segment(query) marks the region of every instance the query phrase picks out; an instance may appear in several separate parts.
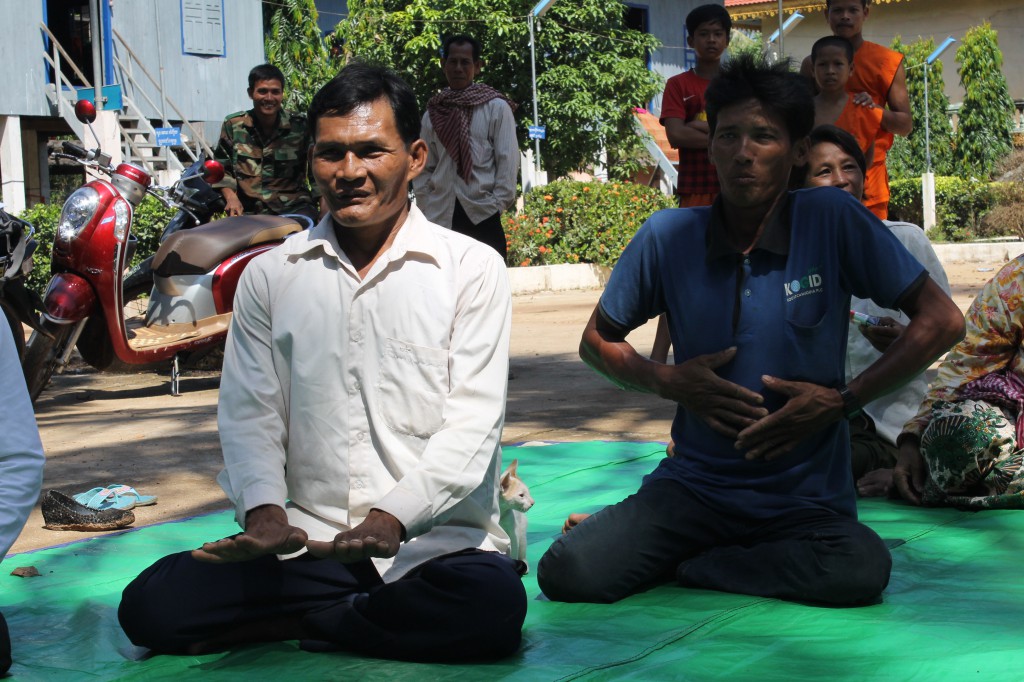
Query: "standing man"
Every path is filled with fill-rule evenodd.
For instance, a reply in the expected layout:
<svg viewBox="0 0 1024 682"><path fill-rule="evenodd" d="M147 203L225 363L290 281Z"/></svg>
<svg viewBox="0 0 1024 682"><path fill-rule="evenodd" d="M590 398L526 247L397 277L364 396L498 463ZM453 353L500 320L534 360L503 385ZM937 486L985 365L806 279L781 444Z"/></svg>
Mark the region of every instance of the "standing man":
<svg viewBox="0 0 1024 682"><path fill-rule="evenodd" d="M502 657L517 650L527 603L515 562L506 555L510 541L499 525L498 494L511 313L510 291L504 264L488 247L429 222L409 201L408 185L428 159L414 95L406 83L383 67L349 64L314 97L310 110L312 172L330 212L317 226L252 261L240 281L224 364L218 420L226 468L217 478L234 504L242 533L158 561L125 589L118 616L132 642L166 654L211 651L249 642L299 639L307 649L341 649L374 657L443 661Z"/></svg>
<svg viewBox="0 0 1024 682"><path fill-rule="evenodd" d="M427 144L429 152L426 168L414 182L417 204L428 220L470 236L494 248L504 259L507 254L507 243L499 216L515 202L517 177L519 170L519 150L513 114L514 105L506 96L487 85L474 82L483 67L480 42L467 35L457 35L446 39L442 52L441 66L449 86L431 99L422 120L423 138Z"/></svg>
<svg viewBox="0 0 1024 682"><path fill-rule="evenodd" d="M883 220L888 218L889 185L887 169L885 162L887 153L892 146L895 135L908 136L913 127L903 54L864 39L862 33L864 23L871 11L867 0L826 0L825 17L834 35L848 39L854 48L853 71L847 83L847 91L857 106L882 108L881 133L876 138L865 182L863 202L870 211ZM813 61L809 55L801 64L801 74L814 81Z"/></svg>
<svg viewBox="0 0 1024 682"><path fill-rule="evenodd" d="M877 601L889 578L892 557L878 535L857 521L846 420L867 403L916 375L963 334L963 316L917 261L851 195L831 187L787 193L791 170L804 163L814 114L810 90L785 62L768 65L762 58L746 55L732 59L707 89L710 154L719 174L721 193L712 207L660 211L649 219L626 248L582 337L581 357L619 386L655 394L678 404L672 427L676 455L662 460L633 495L586 518L575 515L538 564L538 583L549 599L611 603L672 576L683 586L834 605L859 605ZM912 322L873 366L844 384L844 363L851 293L905 311ZM630 331L667 310L678 364L668 366L645 359L625 340Z"/></svg>
<svg viewBox="0 0 1024 682"><path fill-rule="evenodd" d="M247 94L253 101L253 109L232 114L225 119L214 156L225 168L224 178L213 186L223 194L226 203L225 211L228 216L247 214L274 214L299 213L317 221L319 214L310 192L307 171L307 150L310 143L305 115L283 110L284 74L276 67L268 63L254 67L249 73Z"/></svg>
<svg viewBox="0 0 1024 682"><path fill-rule="evenodd" d="M40 494L45 459L33 410L18 357L18 352L9 325L0 323L0 383L4 396L4 407L0 414L0 430L4 434L0 444L0 491L5 502L0 508L0 561L5 556L19 536ZM5 676L12 664L11 642L6 621L0 613L0 676Z"/></svg>

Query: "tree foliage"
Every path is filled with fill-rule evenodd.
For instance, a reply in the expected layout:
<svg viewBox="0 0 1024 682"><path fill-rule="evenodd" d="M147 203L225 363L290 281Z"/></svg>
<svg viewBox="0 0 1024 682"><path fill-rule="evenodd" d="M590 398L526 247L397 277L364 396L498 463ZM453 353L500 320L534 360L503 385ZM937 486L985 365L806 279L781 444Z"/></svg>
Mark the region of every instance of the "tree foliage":
<svg viewBox="0 0 1024 682"><path fill-rule="evenodd" d="M633 107L643 106L661 90L661 78L646 68L646 54L659 44L653 36L624 28L625 5L615 0L577 0L554 5L535 25L539 122L546 127L547 138L541 141L542 166L555 178L598 162L603 148L608 152L608 169L613 176L627 175L644 153L634 126ZM479 79L508 95L515 103L521 148L533 146L524 131L534 121L528 19L534 0L450 0L442 4L431 0L349 0L349 19L337 27L336 43L343 46L345 60L361 59L390 65L412 84L421 108L445 85L439 62L442 37L464 32L483 42L485 67Z"/></svg>
<svg viewBox="0 0 1024 682"><path fill-rule="evenodd" d="M955 141L954 160L959 175L988 179L999 161L1012 151L1011 131L1014 108L1002 70L1003 56L999 48L996 31L987 23L968 30L956 55L961 83L966 91L961 109Z"/></svg>
<svg viewBox="0 0 1024 682"><path fill-rule="evenodd" d="M265 39L265 49L268 62L281 69L286 79L285 108L305 112L315 92L337 72L337 65L332 64L329 46L323 38L317 23L318 14L313 0L280 0L270 19L270 27Z"/></svg>
<svg viewBox="0 0 1024 682"><path fill-rule="evenodd" d="M933 38L919 40L905 45L897 35L891 48L903 54L914 129L908 137L897 136L887 158L887 165L890 175L895 178L908 177L918 177L926 171L925 84L925 68L928 69L928 136L933 173L942 176L952 174L952 129L948 113L949 101L945 93L942 62L939 58L931 66L925 66L925 62L936 46Z"/></svg>

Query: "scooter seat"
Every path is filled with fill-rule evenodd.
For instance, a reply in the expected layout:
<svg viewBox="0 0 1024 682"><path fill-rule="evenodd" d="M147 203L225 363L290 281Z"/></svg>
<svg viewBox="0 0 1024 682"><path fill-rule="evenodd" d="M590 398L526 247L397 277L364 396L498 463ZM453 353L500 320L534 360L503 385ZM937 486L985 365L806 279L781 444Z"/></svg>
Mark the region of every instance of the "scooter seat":
<svg viewBox="0 0 1024 682"><path fill-rule="evenodd" d="M154 257L152 269L157 276L190 275L207 273L232 254L237 253L248 247L263 243L282 240L289 235L301 231L304 227L292 218L272 215L247 215L221 219L193 228L174 233L161 245Z"/></svg>

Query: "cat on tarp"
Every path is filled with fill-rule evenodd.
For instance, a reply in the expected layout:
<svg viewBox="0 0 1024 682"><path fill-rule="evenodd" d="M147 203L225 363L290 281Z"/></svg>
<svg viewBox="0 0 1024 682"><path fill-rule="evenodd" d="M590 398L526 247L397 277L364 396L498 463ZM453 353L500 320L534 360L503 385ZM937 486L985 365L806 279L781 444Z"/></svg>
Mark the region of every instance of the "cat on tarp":
<svg viewBox="0 0 1024 682"><path fill-rule="evenodd" d="M527 547L526 536L527 520L524 514L533 506L534 502L527 486L517 475L518 460L514 459L501 476L499 501L500 517L499 524L509 537L511 542L509 556L513 559L526 563Z"/></svg>

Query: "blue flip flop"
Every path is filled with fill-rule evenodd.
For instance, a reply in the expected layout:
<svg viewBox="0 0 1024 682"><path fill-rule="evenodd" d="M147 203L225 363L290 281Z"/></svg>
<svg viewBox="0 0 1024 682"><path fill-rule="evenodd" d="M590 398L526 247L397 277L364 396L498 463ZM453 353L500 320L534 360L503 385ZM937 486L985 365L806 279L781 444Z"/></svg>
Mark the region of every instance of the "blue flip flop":
<svg viewBox="0 0 1024 682"><path fill-rule="evenodd" d="M106 489L115 495L124 497L133 500L133 506L146 506L155 504L158 499L158 495L143 495L137 492L133 487L123 484L109 484Z"/></svg>
<svg viewBox="0 0 1024 682"><path fill-rule="evenodd" d="M91 509L100 510L112 509L121 510L130 510L138 503L134 497L123 495L109 488L98 487L73 496L75 501Z"/></svg>

